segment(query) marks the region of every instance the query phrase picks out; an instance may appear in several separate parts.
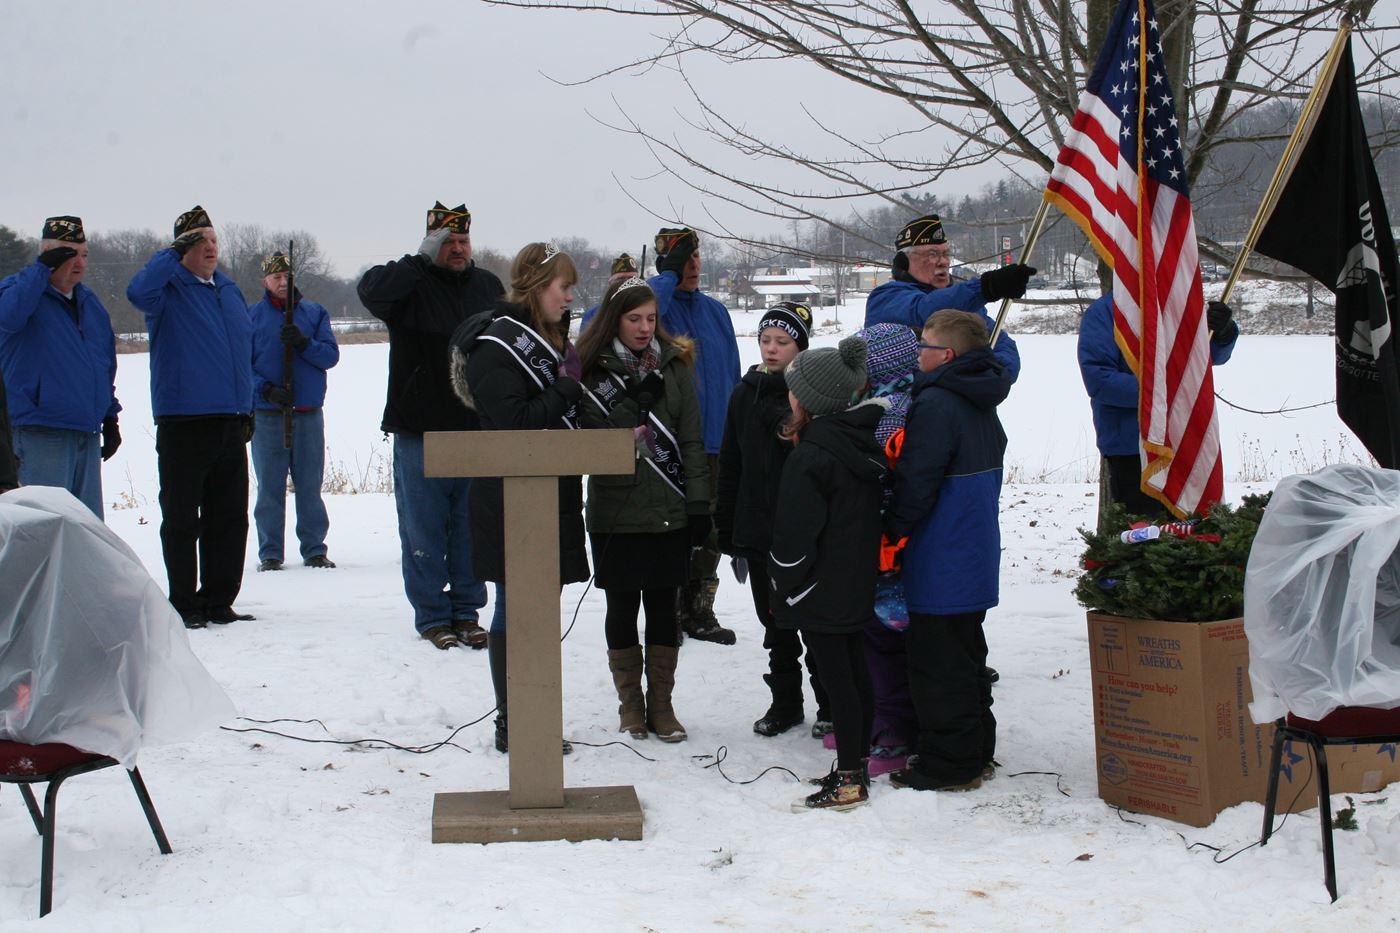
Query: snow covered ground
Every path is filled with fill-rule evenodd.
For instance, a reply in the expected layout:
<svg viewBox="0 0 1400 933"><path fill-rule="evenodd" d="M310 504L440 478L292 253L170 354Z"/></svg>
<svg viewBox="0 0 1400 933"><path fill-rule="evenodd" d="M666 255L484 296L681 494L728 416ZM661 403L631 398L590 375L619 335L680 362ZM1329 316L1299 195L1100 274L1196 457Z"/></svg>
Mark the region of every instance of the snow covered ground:
<svg viewBox="0 0 1400 933"><path fill-rule="evenodd" d="M1400 880L1400 798L1359 807L1360 831L1337 833L1341 901L1329 907L1323 884L1316 811L1290 817L1268 847L1217 865L1200 841L1232 852L1257 840L1262 808L1250 803L1226 811L1205 830L1119 813L1097 799L1084 615L1070 594L1081 547L1075 528L1093 522L1097 486L1089 411L1074 362L1074 337L1022 338L1023 374L1003 412L1014 480L1003 493L1003 603L989 617L1000 727L998 778L972 794L948 795L873 788L873 805L847 814L791 814L788 804L807 789L776 770L749 785L729 782L713 764L727 750L722 773L746 782L775 764L807 776L825 772L832 756L802 730L769 740L753 734L767 701L759 626L745 590L726 575L716 605L723 622L740 633L737 647L686 643L675 701L690 741L666 746L654 740L609 745L617 719L602 637L602 596L585 596L564 648L566 779L571 785L634 784L647 815L643 842L432 845L428 842L433 794L506 785L506 759L491 749L489 719L430 754L307 743L254 732L214 731L187 745L145 749L139 761L176 853L158 856L128 784L118 771L82 776L64 786L57 849L56 911L42 925L37 918L39 843L15 790L0 787L0 930L1146 930L1392 929ZM377 738L412 747L440 741L493 706L484 652L439 652L415 636L398 569L393 499L383 492L328 496L335 570L255 574L252 536L240 608L259 618L189 635L198 655L248 718L320 720L271 726L312 740ZM1221 412L1230 498L1358 451L1329 405L1286 418ZM122 451L104 468L110 522L163 582L145 355L123 355L118 376L124 406ZM1251 409L1331 400L1330 342L1325 337L1242 337L1234 360L1217 372L1221 395ZM355 488L376 487L389 447L377 433L387 355L384 345L346 347L327 407L330 459ZM562 594L563 625L568 625L583 586ZM755 316L736 313L736 328L752 332Z"/></svg>

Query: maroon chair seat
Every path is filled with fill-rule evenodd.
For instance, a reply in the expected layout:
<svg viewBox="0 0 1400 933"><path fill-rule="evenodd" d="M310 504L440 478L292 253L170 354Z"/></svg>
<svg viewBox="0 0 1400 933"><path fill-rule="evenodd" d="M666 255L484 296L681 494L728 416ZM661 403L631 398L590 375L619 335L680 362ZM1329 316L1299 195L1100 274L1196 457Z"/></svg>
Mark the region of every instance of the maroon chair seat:
<svg viewBox="0 0 1400 933"><path fill-rule="evenodd" d="M28 744L0 738L0 783L13 783L18 785L36 829L42 835L40 917L48 914L52 908L54 845L56 830L56 801L59 788L68 777L119 765L115 759L60 743ZM134 767L127 772L162 855L170 854L172 850L138 769ZM44 806L41 811L30 784L47 783Z"/></svg>
<svg viewBox="0 0 1400 933"><path fill-rule="evenodd" d="M42 776L60 769L105 758L104 756L86 752L69 745L58 743L31 745L8 740L0 739L0 775L4 775L7 780L16 781L27 775L35 776L39 782L45 780Z"/></svg>
<svg viewBox="0 0 1400 933"><path fill-rule="evenodd" d="M1358 736L1365 737L1400 732L1400 707L1385 709L1362 707L1340 707L1319 720L1309 720L1291 713L1286 716L1288 726L1335 739L1330 745Z"/></svg>
<svg viewBox="0 0 1400 933"><path fill-rule="evenodd" d="M1284 744L1290 740L1304 742L1309 746L1317 763L1319 816L1321 824L1324 862L1324 881L1332 900L1337 901L1337 891L1328 763L1325 749L1327 745L1374 745L1386 743L1400 743L1400 707L1385 709L1362 707L1340 707L1319 720L1310 720L1291 713L1276 721L1263 826L1260 844L1266 845L1272 833L1272 823L1275 812Z"/></svg>

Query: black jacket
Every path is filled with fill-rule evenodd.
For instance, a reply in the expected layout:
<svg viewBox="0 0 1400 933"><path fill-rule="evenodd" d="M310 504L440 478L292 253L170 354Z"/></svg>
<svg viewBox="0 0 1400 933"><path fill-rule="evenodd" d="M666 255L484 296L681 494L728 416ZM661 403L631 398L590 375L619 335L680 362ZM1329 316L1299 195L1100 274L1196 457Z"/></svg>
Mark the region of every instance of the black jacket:
<svg viewBox="0 0 1400 933"><path fill-rule="evenodd" d="M730 397L718 465L719 470L715 519L721 551L750 559L766 560L772 536L774 514L783 467L792 445L778 436L779 430L790 414L784 373L769 373L755 365L743 378Z"/></svg>
<svg viewBox="0 0 1400 933"><path fill-rule="evenodd" d="M816 418L803 430L799 441L785 463L779 490L768 568L772 587L771 603L778 626L826 634L850 634L862 630L872 617L880 540L880 509L886 458L873 433L886 407L876 398L842 413Z"/></svg>
<svg viewBox="0 0 1400 933"><path fill-rule="evenodd" d="M0 493L18 487L17 464L14 458L9 417L3 376L0 376Z"/></svg>
<svg viewBox="0 0 1400 933"><path fill-rule="evenodd" d="M449 374L449 340L456 327L469 316L490 309L505 290L494 274L473 264L460 273L436 266L420 255L407 255L401 259L368 269L358 284L358 296L367 309L389 326L389 378L381 430L390 433L420 434L427 431L471 430L479 427L475 414L462 406L453 395Z"/></svg>
<svg viewBox="0 0 1400 933"><path fill-rule="evenodd" d="M571 404L556 384L541 389L504 347L491 341L475 340L466 350L465 378L470 392L468 403L473 406L483 431L504 430L567 429L561 419ZM476 578L500 583L505 580L502 485L500 478L480 478L473 480L469 496L473 568ZM581 477L571 476L559 478L559 555L561 584L588 580L589 567L585 550ZM528 325L530 312L521 306L500 301L492 319L508 316ZM453 404L461 407L464 401L453 398ZM489 435L483 435L481 443L490 443Z"/></svg>

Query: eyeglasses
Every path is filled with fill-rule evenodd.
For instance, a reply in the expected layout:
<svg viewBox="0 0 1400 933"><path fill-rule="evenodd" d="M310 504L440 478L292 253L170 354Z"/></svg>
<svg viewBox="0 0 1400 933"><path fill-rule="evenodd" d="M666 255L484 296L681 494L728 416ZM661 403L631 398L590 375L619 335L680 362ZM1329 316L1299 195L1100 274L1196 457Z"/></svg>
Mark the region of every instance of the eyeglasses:
<svg viewBox="0 0 1400 933"><path fill-rule="evenodd" d="M930 249L926 251L914 250L907 251L906 255L912 260L916 260L922 262L931 262L940 259L950 259L950 250L944 249Z"/></svg>
<svg viewBox="0 0 1400 933"><path fill-rule="evenodd" d="M950 359L956 356L956 349L946 346L918 342L917 347L921 350L946 350L950 355Z"/></svg>

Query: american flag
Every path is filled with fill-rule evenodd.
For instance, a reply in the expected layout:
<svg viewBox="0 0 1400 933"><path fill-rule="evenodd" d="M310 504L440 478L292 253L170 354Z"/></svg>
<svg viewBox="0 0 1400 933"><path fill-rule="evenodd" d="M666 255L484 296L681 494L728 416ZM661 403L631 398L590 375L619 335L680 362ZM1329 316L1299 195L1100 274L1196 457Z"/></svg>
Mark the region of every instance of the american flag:
<svg viewBox="0 0 1400 933"><path fill-rule="evenodd" d="M1076 113L1044 196L1082 227L1102 259L1113 269L1115 339L1139 381L1139 425L1143 459L1142 488L1180 516L1203 512L1223 496L1223 477L1196 238L1176 115L1152 0L1122 0Z"/></svg>

